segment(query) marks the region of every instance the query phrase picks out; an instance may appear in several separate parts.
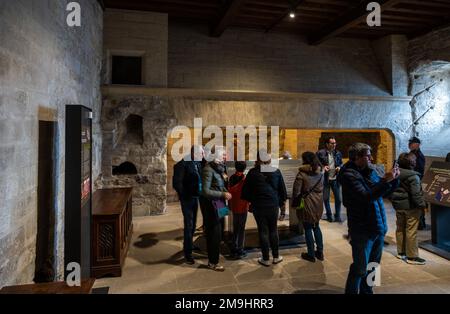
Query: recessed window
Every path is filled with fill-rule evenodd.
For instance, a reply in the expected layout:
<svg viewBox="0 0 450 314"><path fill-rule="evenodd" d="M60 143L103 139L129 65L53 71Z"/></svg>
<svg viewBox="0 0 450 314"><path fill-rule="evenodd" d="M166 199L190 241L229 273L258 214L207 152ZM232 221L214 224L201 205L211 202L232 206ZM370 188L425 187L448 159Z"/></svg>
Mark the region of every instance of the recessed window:
<svg viewBox="0 0 450 314"><path fill-rule="evenodd" d="M142 57L136 56L112 56L112 84L133 85L143 85L142 78Z"/></svg>

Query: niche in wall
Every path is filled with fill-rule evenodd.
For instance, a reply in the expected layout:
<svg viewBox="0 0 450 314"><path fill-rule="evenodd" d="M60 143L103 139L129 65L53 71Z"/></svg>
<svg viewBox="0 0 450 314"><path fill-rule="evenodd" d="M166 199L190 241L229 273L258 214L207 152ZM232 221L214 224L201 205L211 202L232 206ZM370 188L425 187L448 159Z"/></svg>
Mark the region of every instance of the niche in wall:
<svg viewBox="0 0 450 314"><path fill-rule="evenodd" d="M127 161L123 163L118 166L113 166L112 169L112 175L134 175L138 173L136 166L132 163Z"/></svg>
<svg viewBox="0 0 450 314"><path fill-rule="evenodd" d="M143 132L143 117L142 117L138 115L130 114L126 119L125 121L126 125L126 132L125 140L129 143L142 145L144 141Z"/></svg>

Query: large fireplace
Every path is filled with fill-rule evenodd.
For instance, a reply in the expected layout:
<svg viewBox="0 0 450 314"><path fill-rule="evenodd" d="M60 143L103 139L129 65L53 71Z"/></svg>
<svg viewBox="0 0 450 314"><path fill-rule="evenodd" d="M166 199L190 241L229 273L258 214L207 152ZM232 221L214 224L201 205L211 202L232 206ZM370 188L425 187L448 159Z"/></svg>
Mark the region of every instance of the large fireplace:
<svg viewBox="0 0 450 314"><path fill-rule="evenodd" d="M118 99L111 101L106 100L103 105L102 118L103 145L102 152L102 175L96 183L99 188L125 187L133 187L133 215L140 216L164 213L165 207L167 172L166 157L167 135L170 125L170 119L164 114L168 107L163 105L164 100L158 97L129 97L125 99Z"/></svg>

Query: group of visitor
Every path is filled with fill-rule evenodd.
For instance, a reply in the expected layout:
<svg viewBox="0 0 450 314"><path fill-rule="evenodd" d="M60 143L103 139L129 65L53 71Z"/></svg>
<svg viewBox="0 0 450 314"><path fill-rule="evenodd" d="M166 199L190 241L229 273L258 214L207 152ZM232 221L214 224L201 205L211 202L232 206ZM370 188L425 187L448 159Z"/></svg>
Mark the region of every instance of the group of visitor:
<svg viewBox="0 0 450 314"><path fill-rule="evenodd" d="M323 236L319 225L325 208L325 220L341 222L341 199L347 211L348 236L352 249L353 262L350 267L345 289L346 293L372 293L372 287L367 279L373 270L367 268L370 263L380 263L387 229L387 221L383 198L389 197L396 211L397 221L397 257L411 264L425 264L424 260L418 256L417 231L427 205L423 196L421 185L425 164L425 160L420 150L420 140L414 136L409 143L410 152L401 154L391 170L381 176L372 163L371 146L359 142L350 146L348 153L349 161L343 164L342 155L336 148L336 138L328 137L324 148L316 153L306 151L302 155L302 164L294 182L290 207L294 208L305 231L307 250L300 257L311 262L324 259L324 249ZM253 213L257 226L262 256L258 258L258 263L265 266L282 262L283 258L279 253L279 240L277 222L280 209L286 206L287 196L286 187L280 170L271 166L271 155L264 151L259 151L254 167L245 175L246 163L241 161L235 162L235 173L228 178L225 164L226 158L226 148L217 146L209 152L215 157L206 163L203 146L192 146L190 160L182 160L174 166L173 185L179 196L184 218L184 255L187 263L195 264L192 254L196 219L199 204L203 214L208 256L208 268L221 272L225 268L219 264L220 246L223 234L223 210L231 209L233 219L232 256L238 259L246 257L245 246L245 228L248 212ZM335 215L331 212L330 195L332 190L335 201Z"/></svg>

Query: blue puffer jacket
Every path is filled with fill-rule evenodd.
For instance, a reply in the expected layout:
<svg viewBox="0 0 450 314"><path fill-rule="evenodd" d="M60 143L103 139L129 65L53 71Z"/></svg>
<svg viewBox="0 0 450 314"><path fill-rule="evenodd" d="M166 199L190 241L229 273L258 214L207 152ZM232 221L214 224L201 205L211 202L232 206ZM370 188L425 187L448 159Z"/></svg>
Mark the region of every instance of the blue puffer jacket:
<svg viewBox="0 0 450 314"><path fill-rule="evenodd" d="M347 210L349 233L361 233L371 235L386 234L388 228L387 226L386 215L383 201L383 197L389 195L398 187L399 183L398 179L394 180L389 183L383 181L372 168L367 168L360 171L354 162L348 161L342 168L338 176L338 179L342 186L343 203Z"/></svg>

